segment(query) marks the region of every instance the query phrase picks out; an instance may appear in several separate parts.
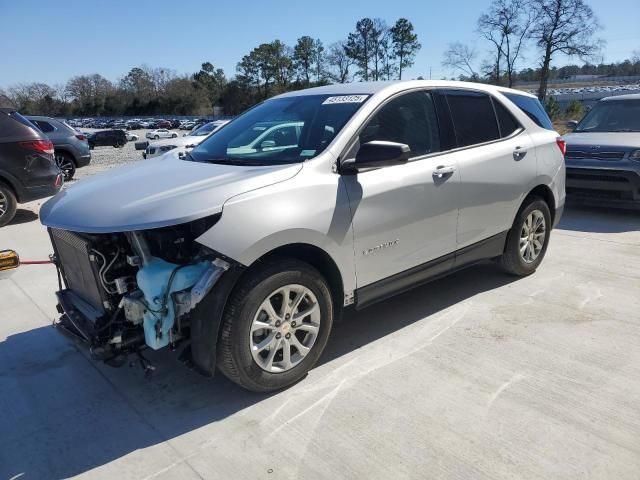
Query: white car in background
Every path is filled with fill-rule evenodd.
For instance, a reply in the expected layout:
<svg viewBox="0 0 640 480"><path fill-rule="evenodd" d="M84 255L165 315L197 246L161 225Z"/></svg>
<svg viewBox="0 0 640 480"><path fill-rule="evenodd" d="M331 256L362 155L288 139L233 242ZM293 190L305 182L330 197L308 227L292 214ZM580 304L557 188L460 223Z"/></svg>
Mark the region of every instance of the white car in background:
<svg viewBox="0 0 640 480"><path fill-rule="evenodd" d="M139 136L135 134L128 132L126 132L126 136L128 141L135 141L139 140Z"/></svg>
<svg viewBox="0 0 640 480"><path fill-rule="evenodd" d="M157 129L146 133L145 137L149 139L153 139L157 140L161 138L175 138L178 136L177 133L171 131L166 129Z"/></svg>
<svg viewBox="0 0 640 480"><path fill-rule="evenodd" d="M143 157L146 159L157 157L177 148L182 152L192 149L200 143L212 133L230 121L228 120L219 120L217 121L209 122L198 129L182 137L162 140L149 144L143 153Z"/></svg>

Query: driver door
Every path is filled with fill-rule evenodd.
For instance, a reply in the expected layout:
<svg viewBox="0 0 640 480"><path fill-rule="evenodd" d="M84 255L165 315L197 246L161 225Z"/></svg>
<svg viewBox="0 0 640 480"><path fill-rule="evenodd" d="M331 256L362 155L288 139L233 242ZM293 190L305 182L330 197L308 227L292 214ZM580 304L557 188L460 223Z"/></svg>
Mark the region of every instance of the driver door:
<svg viewBox="0 0 640 480"><path fill-rule="evenodd" d="M441 154L440 135L433 95L427 91L420 90L401 94L391 99L378 110L360 133L359 141L347 156L354 156L359 145L375 140L382 140L408 144L411 150L411 158L408 163L365 171L343 176L350 200L355 241L355 259L358 289L366 287L365 291L358 290L358 303L366 303L367 297L385 293L380 290L401 288L403 283L411 283L422 275L428 275L447 270L453 266L453 253L456 249L459 184L460 180L455 157L449 154Z"/></svg>

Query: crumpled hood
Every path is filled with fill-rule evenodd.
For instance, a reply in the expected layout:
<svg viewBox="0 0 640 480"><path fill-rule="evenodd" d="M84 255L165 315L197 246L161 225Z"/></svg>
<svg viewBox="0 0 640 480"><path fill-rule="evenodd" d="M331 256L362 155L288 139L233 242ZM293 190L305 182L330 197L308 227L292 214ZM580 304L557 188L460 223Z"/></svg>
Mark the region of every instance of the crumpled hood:
<svg viewBox="0 0 640 480"><path fill-rule="evenodd" d="M583 133L571 133L563 136L569 147L585 146L616 147L634 149L640 149L640 133L636 132L587 132Z"/></svg>
<svg viewBox="0 0 640 480"><path fill-rule="evenodd" d="M120 232L155 228L184 223L221 212L223 205L230 197L292 178L301 170L303 164L267 166L242 166L210 164L179 160L176 155L167 155L154 159L141 161L84 179L60 192L44 204L40 211L41 222L46 226L79 232L92 233Z"/></svg>

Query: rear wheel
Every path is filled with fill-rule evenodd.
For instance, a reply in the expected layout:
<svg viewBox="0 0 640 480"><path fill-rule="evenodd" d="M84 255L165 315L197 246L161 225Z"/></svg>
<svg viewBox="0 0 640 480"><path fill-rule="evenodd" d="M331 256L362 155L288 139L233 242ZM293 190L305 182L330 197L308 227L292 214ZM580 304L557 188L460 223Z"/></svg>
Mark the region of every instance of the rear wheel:
<svg viewBox="0 0 640 480"><path fill-rule="evenodd" d="M306 263L291 259L279 259L260 266L240 281L229 301L224 313L218 350L218 366L226 376L246 389L261 392L273 391L290 385L300 380L316 363L325 347L333 323L333 306L330 291L326 282L318 271Z"/></svg>
<svg viewBox="0 0 640 480"><path fill-rule="evenodd" d="M514 275L523 276L533 273L543 260L548 246L551 227L551 217L549 208L546 202L538 197L532 196L523 205L519 211L512 227L509 232L505 251L501 258L501 265L507 272Z"/></svg>
<svg viewBox="0 0 640 480"><path fill-rule="evenodd" d="M160 136L159 138L159 135L155 135L154 138L155 140L159 140Z"/></svg>
<svg viewBox="0 0 640 480"><path fill-rule="evenodd" d="M72 157L68 154L64 152L55 152L55 157L56 163L62 172L63 172L65 181L71 180L75 174L76 168L75 164Z"/></svg>
<svg viewBox="0 0 640 480"><path fill-rule="evenodd" d="M17 207L17 203L16 198L13 192L6 184L0 183L0 227L7 225L14 217L16 212Z"/></svg>
<svg viewBox="0 0 640 480"><path fill-rule="evenodd" d="M177 138L177 134L175 133L174 132L171 136L171 138Z"/></svg>

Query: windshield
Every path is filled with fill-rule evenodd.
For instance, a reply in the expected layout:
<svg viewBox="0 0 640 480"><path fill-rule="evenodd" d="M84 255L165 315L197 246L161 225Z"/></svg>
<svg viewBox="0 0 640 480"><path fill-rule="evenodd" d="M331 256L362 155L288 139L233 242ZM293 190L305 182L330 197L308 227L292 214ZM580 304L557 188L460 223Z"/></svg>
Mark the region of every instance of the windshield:
<svg viewBox="0 0 640 480"><path fill-rule="evenodd" d="M640 132L640 100L614 100L599 102L579 123L574 132Z"/></svg>
<svg viewBox="0 0 640 480"><path fill-rule="evenodd" d="M263 165L297 163L314 157L321 153L367 99L368 95L301 95L268 100L249 110L220 130L214 133L191 152L189 160L216 163L227 163L243 165Z"/></svg>

